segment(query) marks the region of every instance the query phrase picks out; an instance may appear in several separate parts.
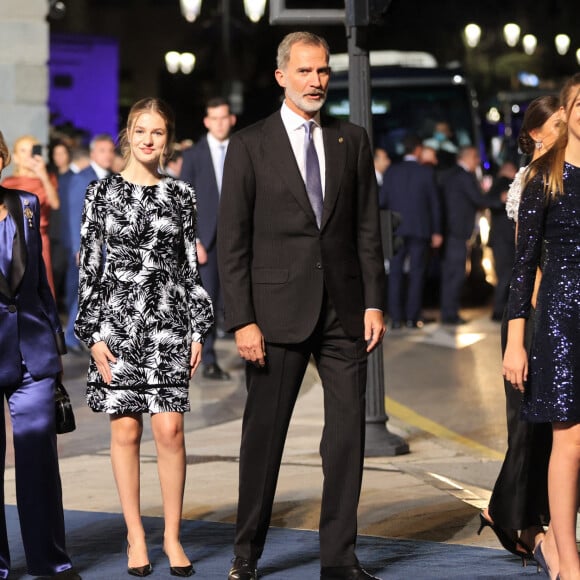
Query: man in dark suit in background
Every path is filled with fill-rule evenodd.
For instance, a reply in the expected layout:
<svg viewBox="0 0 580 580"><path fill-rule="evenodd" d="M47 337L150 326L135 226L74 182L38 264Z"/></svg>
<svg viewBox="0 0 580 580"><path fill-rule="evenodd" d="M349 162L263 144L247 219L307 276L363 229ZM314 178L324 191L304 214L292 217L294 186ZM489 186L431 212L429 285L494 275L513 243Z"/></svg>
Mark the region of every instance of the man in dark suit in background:
<svg viewBox="0 0 580 580"><path fill-rule="evenodd" d="M423 287L429 247L437 248L441 246L442 238L440 202L436 188L433 169L419 163L422 145L418 136L411 134L404 138L403 143L405 150L404 160L393 166L385 173L383 185L380 190L380 207L399 213L402 221L395 234L403 238L403 247L390 259L388 294L388 311L392 321L392 328L400 328L404 319L408 328L422 327L421 311ZM403 301L404 276L403 266L408 257L409 267L406 297Z"/></svg>
<svg viewBox="0 0 580 580"><path fill-rule="evenodd" d="M216 314L216 321L204 343L202 353L203 377L218 380L228 380L231 376L218 365L215 349L216 330L222 303L217 260L217 248L216 243L218 210L222 181L224 162L229 142L230 133L236 122L236 117L231 113L228 102L222 98L214 98L207 103L204 124L208 131L193 147L183 153L183 163L180 178L191 183L195 189L197 202L197 233L198 237L197 250L202 284L211 297Z"/></svg>
<svg viewBox="0 0 580 580"><path fill-rule="evenodd" d="M115 149L113 139L108 134L99 134L92 139L90 145L90 162L88 166L70 177L67 195L66 213L62 215L68 229L68 239L70 243L69 264L67 272L67 299L68 319L65 334L65 339L68 351L76 354L81 353L85 350L74 334L74 324L78 310L79 263L78 259L80 248L80 234L81 220L87 186L93 181L107 176L113 162Z"/></svg>
<svg viewBox="0 0 580 580"><path fill-rule="evenodd" d="M477 148L472 146L465 146L460 149L457 156L457 164L443 175L441 180L442 184L444 216L444 241L441 272L441 319L444 324L458 325L466 322L459 314L461 292L465 277L465 268L467 256L467 242L473 233L477 210L486 207L501 207L501 201L490 198L482 193L475 172L480 163L480 157Z"/></svg>
<svg viewBox="0 0 580 580"><path fill-rule="evenodd" d="M320 523L321 579L369 579L356 558L357 510L363 469L367 354L381 342L385 329L382 310L384 286L384 271L379 222L377 189L369 140L364 129L349 123L320 116L330 76L328 45L325 40L308 32L290 33L278 47L276 81L286 90L283 108L262 121L232 136L225 164L218 234L218 257L224 297L226 328L234 331L239 354L246 360L247 399L242 429L239 499L234 551L236 556L229 575L229 580L255 580L258 561L264 548L288 425L308 362L313 354L323 384L325 423L320 449L325 477Z"/></svg>

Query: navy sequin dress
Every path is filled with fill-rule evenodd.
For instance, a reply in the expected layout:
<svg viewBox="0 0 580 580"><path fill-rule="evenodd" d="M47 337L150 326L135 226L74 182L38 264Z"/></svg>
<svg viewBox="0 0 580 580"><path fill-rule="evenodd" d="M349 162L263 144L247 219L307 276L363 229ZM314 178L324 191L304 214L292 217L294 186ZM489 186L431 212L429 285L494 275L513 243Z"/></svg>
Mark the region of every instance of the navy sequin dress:
<svg viewBox="0 0 580 580"><path fill-rule="evenodd" d="M518 234L516 258L508 302L508 319L528 318L536 270L542 258L542 278L538 296L532 346L530 351L528 379L521 411L522 419L532 422L556 422L565 421L580 422L580 168L564 163L564 194L546 201L542 177L538 174L526 187L522 196L518 217ZM541 259L542 239L545 244L545 253Z"/></svg>

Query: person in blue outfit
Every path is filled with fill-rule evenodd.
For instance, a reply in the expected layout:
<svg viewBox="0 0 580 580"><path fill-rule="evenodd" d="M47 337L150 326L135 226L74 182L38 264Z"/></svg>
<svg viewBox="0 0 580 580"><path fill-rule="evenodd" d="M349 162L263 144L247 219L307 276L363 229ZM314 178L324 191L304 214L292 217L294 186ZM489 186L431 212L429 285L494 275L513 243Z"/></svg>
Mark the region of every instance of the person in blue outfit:
<svg viewBox="0 0 580 580"><path fill-rule="evenodd" d="M108 134L101 134L94 137L90 144L90 164L77 173L70 177L67 191L65 208L66 214L65 219L69 230L67 237L69 245L69 265L67 273L67 297L68 321L65 331L65 340L68 351L74 354L82 353L85 349L82 344L75 335L74 326L78 310L79 261L81 217L87 188L90 183L108 176L114 159L115 144Z"/></svg>
<svg viewBox="0 0 580 580"><path fill-rule="evenodd" d="M403 320L408 328L417 328L423 325L421 313L423 288L429 248L439 248L443 240L441 233L441 217L440 202L436 187L433 168L419 164L422 147L421 141L417 135L409 134L404 139L405 155L402 162L395 164L385 172L383 184L379 192L379 204L381 208L391 210L400 214L402 222L395 233L403 238L403 246L390 261L388 289L388 308L392 329L400 328ZM408 283L404 292L404 264L408 258L409 264Z"/></svg>
<svg viewBox="0 0 580 580"><path fill-rule="evenodd" d="M523 419L533 423L551 423L553 440L548 473L548 493L551 521L547 534L534 549L535 558L551 578L580 579L580 560L576 543L576 528L580 463L580 168L580 73L576 73L563 87L560 99L566 124L553 147L529 167L527 183L519 205L516 256L508 302L508 336L502 371L507 381L524 393L521 414ZM538 265L543 270L537 297L535 318L533 324L533 339L529 357L524 345L525 320L529 317Z"/></svg>
<svg viewBox="0 0 580 580"><path fill-rule="evenodd" d="M198 204L198 235L197 248L202 284L211 297L216 313L220 312L222 299L219 278L217 256L217 232L218 210L225 157L229 143L230 133L236 122L236 117L231 113L229 105L225 99L217 97L209 100L206 106L206 114L204 118L204 124L208 131L194 146L184 152L181 179L192 184L196 192ZM203 378L217 380L229 380L230 376L218 363L215 348L215 341L220 317L216 316L216 321L204 343L202 352Z"/></svg>
<svg viewBox="0 0 580 580"><path fill-rule="evenodd" d="M15 462L17 504L28 571L31 575L55 578L79 579L66 552L64 518L56 439L54 390L56 379L62 369L60 357L65 351L61 328L54 300L48 284L42 253L39 200L32 193L0 187L0 388L7 401L12 424ZM0 578L8 578L10 562L4 500L0 504ZM0 473L2 477L2 498L6 447L6 430L4 408L0 413ZM11 160L4 139L0 132L0 172Z"/></svg>

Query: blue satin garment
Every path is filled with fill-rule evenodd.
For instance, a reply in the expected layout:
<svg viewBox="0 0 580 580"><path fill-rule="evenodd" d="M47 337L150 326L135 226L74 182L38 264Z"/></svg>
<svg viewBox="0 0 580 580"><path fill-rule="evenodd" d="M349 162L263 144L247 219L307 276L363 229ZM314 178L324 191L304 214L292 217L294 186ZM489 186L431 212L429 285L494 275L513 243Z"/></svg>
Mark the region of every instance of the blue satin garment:
<svg viewBox="0 0 580 580"><path fill-rule="evenodd" d="M4 275L8 281L10 281L10 277L12 254L13 242L16 229L15 224L10 215L8 215L4 220L0 221L0 270Z"/></svg>

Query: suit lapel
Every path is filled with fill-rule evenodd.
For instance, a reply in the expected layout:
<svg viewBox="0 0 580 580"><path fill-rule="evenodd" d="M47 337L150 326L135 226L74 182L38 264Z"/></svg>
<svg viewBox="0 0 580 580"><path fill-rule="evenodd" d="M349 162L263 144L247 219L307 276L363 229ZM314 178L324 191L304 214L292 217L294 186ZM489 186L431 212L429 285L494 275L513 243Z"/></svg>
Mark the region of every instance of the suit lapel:
<svg viewBox="0 0 580 580"><path fill-rule="evenodd" d="M304 211L311 217L312 221L316 224L316 218L308 197L304 183L293 151L279 111L267 119L264 124L265 144L265 153L271 155L273 167L276 175L279 175L286 183L290 191Z"/></svg>
<svg viewBox="0 0 580 580"><path fill-rule="evenodd" d="M346 164L346 143L344 138L339 129L339 124L334 120L326 120L322 117L323 138L325 154L325 186L323 212L321 227L322 230L332 214L332 213L338 197L342 175L341 168L344 168Z"/></svg>
<svg viewBox="0 0 580 580"><path fill-rule="evenodd" d="M11 297L14 295L21 282L26 266L27 261L26 242L24 228L23 212L19 195L5 190L5 194L4 201L9 212L16 225L16 230L13 243L12 252L12 260L10 286L4 276L0 272L0 291L4 294Z"/></svg>

